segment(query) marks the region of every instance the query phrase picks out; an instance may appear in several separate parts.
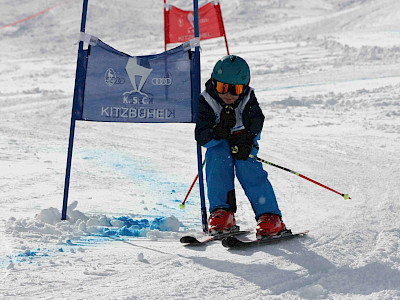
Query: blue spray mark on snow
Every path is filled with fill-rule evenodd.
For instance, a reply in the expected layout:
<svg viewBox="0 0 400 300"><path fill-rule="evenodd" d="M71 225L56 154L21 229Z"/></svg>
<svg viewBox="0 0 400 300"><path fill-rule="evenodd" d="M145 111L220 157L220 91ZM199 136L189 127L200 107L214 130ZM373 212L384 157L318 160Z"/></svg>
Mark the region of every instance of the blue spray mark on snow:
<svg viewBox="0 0 400 300"><path fill-rule="evenodd" d="M49 254L47 249L37 249L33 251L33 250L28 249L19 252L13 255L8 255L1 258L0 259L0 268L5 268L11 263L15 264L16 263L25 263L32 264L34 261L34 259L45 257L49 257Z"/></svg>
<svg viewBox="0 0 400 300"><path fill-rule="evenodd" d="M169 174L160 173L156 165L142 158L139 160L118 151L107 149L86 149L81 151L80 155L86 160L91 161L98 167L104 168L108 171L116 172L134 181L126 184L132 184L132 189L136 191L139 190L144 194L148 195L145 200L146 211L138 211L138 216L152 218L162 216L174 215L180 219L184 220L188 227L194 228L201 226L199 192L198 188L193 189L187 203L186 209L180 209L179 205L183 200L191 184L190 180L184 183L167 180Z"/></svg>
<svg viewBox="0 0 400 300"><path fill-rule="evenodd" d="M104 227L95 235L99 236L108 237L116 236L115 237L123 236L136 237L146 237L149 230L170 231L178 231L180 227L185 227L176 218L172 217L158 217L151 221L147 219L141 219L139 220L133 219L127 216L123 216L114 219L123 222L123 226L117 229L114 227Z"/></svg>

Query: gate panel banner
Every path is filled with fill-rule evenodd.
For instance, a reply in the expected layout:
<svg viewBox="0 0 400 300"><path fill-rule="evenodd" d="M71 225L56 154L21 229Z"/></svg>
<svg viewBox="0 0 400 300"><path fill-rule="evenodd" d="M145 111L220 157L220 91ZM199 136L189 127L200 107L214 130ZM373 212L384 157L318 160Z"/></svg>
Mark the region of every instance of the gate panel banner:
<svg viewBox="0 0 400 300"><path fill-rule="evenodd" d="M111 47L98 39L89 49L83 106L82 120L120 122L145 123L169 123L192 122L193 116L191 86L191 57L190 49L186 49L185 44L160 54L145 56L130 56Z"/></svg>
<svg viewBox="0 0 400 300"><path fill-rule="evenodd" d="M193 11L188 11L182 10L170 4L169 9L164 8L165 20L165 44L174 43L182 43L194 38L194 18ZM199 20L200 40L204 40L224 36L225 34L221 11L219 3L214 4L213 2L209 2L209 3L199 8Z"/></svg>

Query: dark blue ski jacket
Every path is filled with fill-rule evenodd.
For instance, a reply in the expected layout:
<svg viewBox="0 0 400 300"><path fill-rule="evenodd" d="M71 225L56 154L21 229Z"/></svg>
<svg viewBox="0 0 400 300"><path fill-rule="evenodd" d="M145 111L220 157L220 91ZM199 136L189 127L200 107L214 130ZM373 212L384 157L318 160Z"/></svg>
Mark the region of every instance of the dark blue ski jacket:
<svg viewBox="0 0 400 300"><path fill-rule="evenodd" d="M198 103L198 116L195 131L195 139L200 145L205 147L212 146L213 143L209 143L214 140L213 128L216 124L216 116L214 111L201 94ZM236 106L243 100L248 93L251 93L250 98L243 110L242 115L243 124L246 131L250 132L255 139L259 135L263 127L264 120L265 118L263 114L253 90L248 89L243 93L235 103ZM212 83L211 79L205 83L206 92L222 106L225 104L219 96Z"/></svg>

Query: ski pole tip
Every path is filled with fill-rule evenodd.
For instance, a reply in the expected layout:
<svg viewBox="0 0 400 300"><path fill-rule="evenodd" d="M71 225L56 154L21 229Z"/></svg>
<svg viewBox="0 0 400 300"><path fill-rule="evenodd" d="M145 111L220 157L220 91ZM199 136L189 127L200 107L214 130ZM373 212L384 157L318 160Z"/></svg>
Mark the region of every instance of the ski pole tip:
<svg viewBox="0 0 400 300"><path fill-rule="evenodd" d="M186 205L182 203L179 205L180 209L185 209Z"/></svg>
<svg viewBox="0 0 400 300"><path fill-rule="evenodd" d="M342 195L345 200L351 199L352 198L348 195L350 194L344 194Z"/></svg>

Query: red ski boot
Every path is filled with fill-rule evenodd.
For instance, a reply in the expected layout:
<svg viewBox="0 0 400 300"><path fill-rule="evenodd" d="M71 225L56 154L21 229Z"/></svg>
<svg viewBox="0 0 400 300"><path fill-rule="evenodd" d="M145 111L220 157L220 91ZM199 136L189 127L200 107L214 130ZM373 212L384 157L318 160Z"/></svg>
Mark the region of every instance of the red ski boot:
<svg viewBox="0 0 400 300"><path fill-rule="evenodd" d="M219 233L225 232L229 232L236 223L235 220L234 213L223 209L216 209L210 214L209 221L209 234L211 235L215 235Z"/></svg>
<svg viewBox="0 0 400 300"><path fill-rule="evenodd" d="M275 235L284 230L286 230L285 224L281 221L281 219L279 215L271 214L267 213L259 217L257 224L256 231L256 237L257 239L261 239L268 236Z"/></svg>

